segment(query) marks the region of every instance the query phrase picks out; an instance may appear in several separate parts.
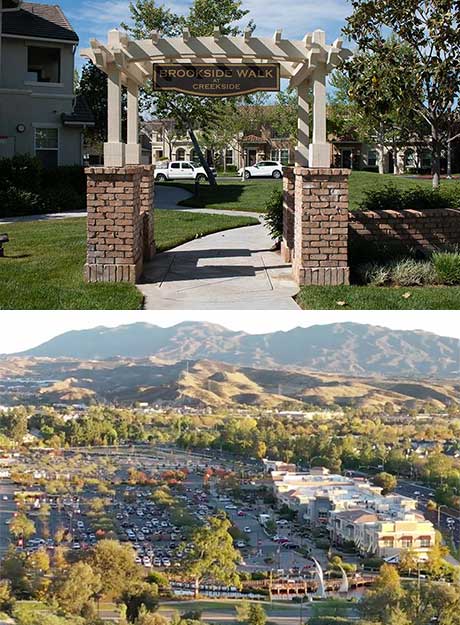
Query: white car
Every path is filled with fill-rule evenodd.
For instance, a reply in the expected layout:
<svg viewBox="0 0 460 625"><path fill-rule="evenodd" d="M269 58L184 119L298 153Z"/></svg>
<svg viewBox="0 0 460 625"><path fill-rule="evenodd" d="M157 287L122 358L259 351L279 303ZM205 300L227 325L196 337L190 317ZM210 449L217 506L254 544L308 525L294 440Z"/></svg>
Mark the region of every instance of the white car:
<svg viewBox="0 0 460 625"><path fill-rule="evenodd" d="M158 182L165 182L168 180L196 180L203 182L207 180L207 175L204 168L189 161L171 161L173 162L158 163L156 167L155 176L155 180Z"/></svg>
<svg viewBox="0 0 460 625"><path fill-rule="evenodd" d="M244 527L244 532L247 533L251 533L252 531L250 527L249 526L245 526L247 527Z"/></svg>
<svg viewBox="0 0 460 625"><path fill-rule="evenodd" d="M260 177L264 177L277 179L281 179L283 176L283 166L280 162L272 161L261 161L255 165L246 167L239 170L238 175L243 176L247 180L251 178Z"/></svg>

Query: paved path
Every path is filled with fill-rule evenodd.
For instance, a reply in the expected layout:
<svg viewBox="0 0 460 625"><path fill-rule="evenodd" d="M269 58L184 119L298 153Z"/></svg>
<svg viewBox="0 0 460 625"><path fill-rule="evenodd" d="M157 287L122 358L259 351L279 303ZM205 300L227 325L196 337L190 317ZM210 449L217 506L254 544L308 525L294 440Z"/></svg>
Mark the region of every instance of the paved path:
<svg viewBox="0 0 460 625"><path fill-rule="evenodd" d="M156 256L144 269L143 283L138 285L145 298L145 308L151 310L200 310L204 309L241 310L269 309L274 310L295 310L299 308L292 297L299 291L291 276L291 267L281 262L280 254L270 251L273 243L263 223L257 226L252 226L216 233L189 242ZM257 217L254 213L205 209L190 209L181 207L176 204L190 195L186 190L171 187L157 187L158 194L154 205L160 209L180 210L204 213L239 215Z"/></svg>
<svg viewBox="0 0 460 625"><path fill-rule="evenodd" d="M298 310L293 297L299 290L291 276L291 267L281 262L280 254L270 251L273 244L259 214L242 211L188 208L177 205L180 201L190 196L189 192L178 187L156 186L154 208L221 215L259 217L260 225L225 231L194 240L157 255L152 262L146 265L142 282L138 286L145 297L145 308L152 310L229 310L268 310ZM0 219L0 225L17 222L50 221L86 216L85 212L74 212Z"/></svg>

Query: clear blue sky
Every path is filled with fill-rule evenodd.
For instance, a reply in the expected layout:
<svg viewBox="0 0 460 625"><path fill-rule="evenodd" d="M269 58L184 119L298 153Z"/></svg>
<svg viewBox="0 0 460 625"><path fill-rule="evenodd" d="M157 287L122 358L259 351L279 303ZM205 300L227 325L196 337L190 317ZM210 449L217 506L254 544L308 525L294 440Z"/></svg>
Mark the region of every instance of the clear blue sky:
<svg viewBox="0 0 460 625"><path fill-rule="evenodd" d="M339 36L346 16L351 12L348 0L244 0L243 6L250 11L247 18L252 18L257 25L256 34L263 36L272 35L276 29L281 28L286 37L302 39L305 33L319 28L324 29L330 42ZM82 47L87 47L90 38L94 37L104 41L108 30L118 26L129 18L129 0L54 0L61 6L80 37ZM158 2L179 13L187 11L193 0L168 0ZM43 0L43 4L47 1L51 4L51 0Z"/></svg>

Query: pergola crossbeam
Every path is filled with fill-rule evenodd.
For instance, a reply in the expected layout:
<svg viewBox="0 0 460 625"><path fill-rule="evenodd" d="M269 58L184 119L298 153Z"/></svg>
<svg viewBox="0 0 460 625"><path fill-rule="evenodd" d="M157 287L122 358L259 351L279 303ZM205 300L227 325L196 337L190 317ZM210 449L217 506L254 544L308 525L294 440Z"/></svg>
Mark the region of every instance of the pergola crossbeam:
<svg viewBox="0 0 460 625"><path fill-rule="evenodd" d="M139 88L146 84L152 77L153 65L181 63L186 64L258 64L279 63L281 77L289 79L291 87L299 89L299 143L296 160L297 164L323 168L328 157L325 130L326 95L325 88L327 75L352 54L343 47L342 41L338 39L331 45L327 44L325 31L319 30L307 33L302 40L283 39L281 29L276 30L272 37L255 37L251 28L246 28L243 36L225 36L217 26L210 37L193 37L187 27L179 37L163 38L158 31L152 32L148 39L135 40L115 29L109 32L107 44L103 44L94 39L90 41L91 48L81 52L82 56L88 58L109 76L110 91L109 104L109 124L113 141L109 143L106 152L106 164L136 163L139 156L136 125ZM125 151L121 143L119 128L119 109L122 84L126 85L128 92L129 139ZM313 116L314 120L313 143L308 154L308 104L307 91L312 85L314 96ZM111 114L116 122L110 123Z"/></svg>

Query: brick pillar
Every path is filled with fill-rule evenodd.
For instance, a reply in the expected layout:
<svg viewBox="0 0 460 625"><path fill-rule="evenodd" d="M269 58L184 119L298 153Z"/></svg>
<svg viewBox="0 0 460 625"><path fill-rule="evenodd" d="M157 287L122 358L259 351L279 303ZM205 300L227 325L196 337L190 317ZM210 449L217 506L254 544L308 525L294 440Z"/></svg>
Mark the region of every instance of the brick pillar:
<svg viewBox="0 0 460 625"><path fill-rule="evenodd" d="M313 169L298 167L294 169L295 179L295 212L293 273L298 285L336 285L349 284L348 247L348 180L350 171L343 169Z"/></svg>
<svg viewBox="0 0 460 625"><path fill-rule="evenodd" d="M86 169L87 181L88 234L87 261L85 268L85 277L88 282L136 282L142 273L143 265L143 218L140 211L141 205L141 182L144 170L143 166L133 166L120 167L91 167Z"/></svg>
<svg viewBox="0 0 460 625"><path fill-rule="evenodd" d="M151 165L144 165L140 186L140 193L141 195L140 206L143 222L143 253L144 261L148 261L152 259L156 253L156 249L154 237L154 178L155 166Z"/></svg>
<svg viewBox="0 0 460 625"><path fill-rule="evenodd" d="M283 181L283 237L281 245L281 254L283 262L288 263L292 262L293 251L294 247L294 208L295 186L295 182L294 167L286 168L283 169L284 174Z"/></svg>

